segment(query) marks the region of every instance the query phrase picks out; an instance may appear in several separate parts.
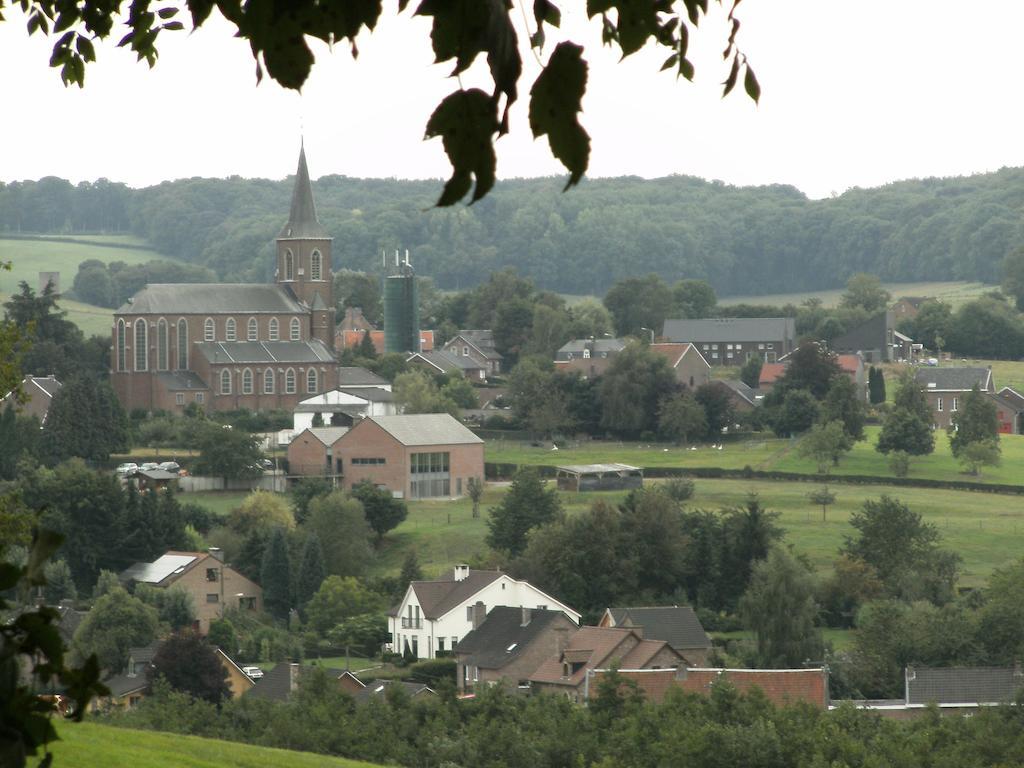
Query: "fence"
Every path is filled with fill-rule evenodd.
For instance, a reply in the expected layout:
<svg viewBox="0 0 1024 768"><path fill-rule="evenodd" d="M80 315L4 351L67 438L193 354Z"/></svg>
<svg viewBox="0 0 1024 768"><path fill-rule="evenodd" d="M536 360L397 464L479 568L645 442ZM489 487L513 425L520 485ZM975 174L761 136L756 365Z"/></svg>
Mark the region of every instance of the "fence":
<svg viewBox="0 0 1024 768"><path fill-rule="evenodd" d="M180 478L178 482L180 491L187 492L222 491L244 491L263 490L279 492L285 492L287 488L285 475L281 473L266 473L260 477L248 479L227 479L219 477L197 476L188 476Z"/></svg>

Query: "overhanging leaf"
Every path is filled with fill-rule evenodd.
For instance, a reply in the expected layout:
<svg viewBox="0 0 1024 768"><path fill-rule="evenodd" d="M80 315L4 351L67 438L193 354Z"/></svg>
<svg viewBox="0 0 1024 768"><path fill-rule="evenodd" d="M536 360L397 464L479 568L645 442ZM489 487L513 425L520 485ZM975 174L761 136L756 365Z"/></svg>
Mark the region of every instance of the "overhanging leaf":
<svg viewBox="0 0 1024 768"><path fill-rule="evenodd" d="M437 206L449 206L464 198L476 179L471 203L481 198L494 186L496 161L492 137L499 131L496 101L486 93L478 89L456 91L445 98L430 117L426 130L426 138L441 137L445 151L452 165L453 172L437 202Z"/></svg>
<svg viewBox="0 0 1024 768"><path fill-rule="evenodd" d="M577 115L581 110L581 101L586 88L587 74L587 65L582 56L582 47L564 41L557 46L547 64L532 87L529 114L529 122L535 138L546 134L552 152L570 172L570 177L565 189L578 183L589 165L590 137L578 122Z"/></svg>

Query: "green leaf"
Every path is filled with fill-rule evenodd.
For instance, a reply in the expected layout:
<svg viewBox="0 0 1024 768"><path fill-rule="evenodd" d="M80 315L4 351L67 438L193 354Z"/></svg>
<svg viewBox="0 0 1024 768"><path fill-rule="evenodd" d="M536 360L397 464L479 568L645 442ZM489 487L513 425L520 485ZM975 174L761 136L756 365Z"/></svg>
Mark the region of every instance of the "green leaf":
<svg viewBox="0 0 1024 768"><path fill-rule="evenodd" d="M661 72L672 68L677 65L679 58L679 53L675 53L666 59L661 68Z"/></svg>
<svg viewBox="0 0 1024 768"><path fill-rule="evenodd" d="M162 19L169 19L173 17L178 13L178 9L173 7L166 7L158 10L158 16Z"/></svg>
<svg viewBox="0 0 1024 768"><path fill-rule="evenodd" d="M531 90L529 116L530 126L535 138L546 134L552 152L571 173L565 189L578 183L589 165L590 137L578 122L577 115L581 110L581 101L586 88L587 74L587 65L582 56L583 48L569 42L563 42L556 47L547 65L538 77Z"/></svg>
<svg viewBox="0 0 1024 768"><path fill-rule="evenodd" d="M534 0L534 18L539 28L544 23L549 24L557 28L560 26L561 14L560 10L549 0Z"/></svg>
<svg viewBox="0 0 1024 768"><path fill-rule="evenodd" d="M492 139L499 129L496 100L478 89L456 91L445 98L430 117L426 129L426 138L441 137L445 151L454 170L437 203L438 206L449 206L461 200L469 191L475 176L475 186L471 203L479 200L492 188L495 180L496 159Z"/></svg>
<svg viewBox="0 0 1024 768"><path fill-rule="evenodd" d="M738 55L734 57L730 73L724 83L723 97L729 94L734 87L737 81L740 64Z"/></svg>
<svg viewBox="0 0 1024 768"><path fill-rule="evenodd" d="M76 47L80 55L87 61L95 61L95 52L92 42L86 37L79 35L76 40Z"/></svg>
<svg viewBox="0 0 1024 768"><path fill-rule="evenodd" d="M753 71L748 64L746 66L746 70L744 80L744 87L749 97L757 103L759 99L761 92L760 86Z"/></svg>

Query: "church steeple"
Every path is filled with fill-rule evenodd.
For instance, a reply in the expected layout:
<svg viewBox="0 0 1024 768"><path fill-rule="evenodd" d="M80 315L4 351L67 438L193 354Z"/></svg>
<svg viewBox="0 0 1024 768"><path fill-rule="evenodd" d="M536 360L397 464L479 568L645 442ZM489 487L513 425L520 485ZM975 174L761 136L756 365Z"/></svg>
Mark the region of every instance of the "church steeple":
<svg viewBox="0 0 1024 768"><path fill-rule="evenodd" d="M303 144L300 148L300 153L293 192L289 219L279 234L278 238L325 238L327 235L318 220L315 207Z"/></svg>

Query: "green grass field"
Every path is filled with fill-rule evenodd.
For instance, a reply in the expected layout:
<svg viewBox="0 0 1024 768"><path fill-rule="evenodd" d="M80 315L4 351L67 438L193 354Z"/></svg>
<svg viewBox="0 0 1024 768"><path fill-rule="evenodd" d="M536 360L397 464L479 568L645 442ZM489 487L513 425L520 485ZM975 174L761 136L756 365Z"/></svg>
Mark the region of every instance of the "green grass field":
<svg viewBox="0 0 1024 768"><path fill-rule="evenodd" d="M923 282L921 283L885 283L884 288L890 292L894 299L906 296L935 298L950 304L955 308L997 287L975 282ZM719 298L719 305L727 306L743 303L780 306L787 304L798 305L810 298L820 298L825 307L836 307L845 289L780 294L734 296Z"/></svg>
<svg viewBox="0 0 1024 768"><path fill-rule="evenodd" d="M310 753L260 747L237 743L168 733L124 729L87 722L77 723L64 722L57 725L61 740L53 744L54 765L60 768L373 768L372 764ZM38 760L30 760L28 764L34 768Z"/></svg>

